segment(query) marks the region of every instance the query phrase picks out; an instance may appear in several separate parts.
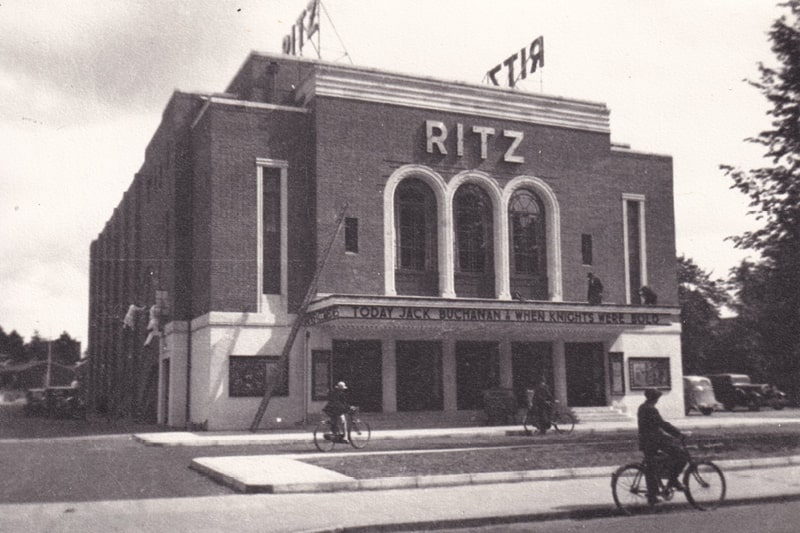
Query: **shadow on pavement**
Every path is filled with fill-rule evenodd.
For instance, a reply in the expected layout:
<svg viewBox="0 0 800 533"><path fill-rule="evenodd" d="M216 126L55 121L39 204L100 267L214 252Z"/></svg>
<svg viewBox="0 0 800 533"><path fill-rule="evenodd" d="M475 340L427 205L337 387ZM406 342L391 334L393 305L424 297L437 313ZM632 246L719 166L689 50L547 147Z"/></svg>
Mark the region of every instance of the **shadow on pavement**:
<svg viewBox="0 0 800 533"><path fill-rule="evenodd" d="M136 433L145 432L153 432L174 431L174 429L159 425L138 423L130 420L122 419L109 421L102 417L90 415L87 420L59 418L50 418L42 416L26 416L23 411L24 405L18 402L10 404L0 404L0 439L38 439Z"/></svg>

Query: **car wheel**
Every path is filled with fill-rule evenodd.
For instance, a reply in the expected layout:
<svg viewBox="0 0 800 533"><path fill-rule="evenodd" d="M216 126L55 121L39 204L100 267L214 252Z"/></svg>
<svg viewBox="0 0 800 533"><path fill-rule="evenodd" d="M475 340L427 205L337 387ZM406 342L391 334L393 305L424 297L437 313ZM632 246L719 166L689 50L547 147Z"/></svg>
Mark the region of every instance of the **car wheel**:
<svg viewBox="0 0 800 533"><path fill-rule="evenodd" d="M701 408L700 410L703 415L708 416L712 414L713 412L713 408L707 407L703 407L705 408Z"/></svg>

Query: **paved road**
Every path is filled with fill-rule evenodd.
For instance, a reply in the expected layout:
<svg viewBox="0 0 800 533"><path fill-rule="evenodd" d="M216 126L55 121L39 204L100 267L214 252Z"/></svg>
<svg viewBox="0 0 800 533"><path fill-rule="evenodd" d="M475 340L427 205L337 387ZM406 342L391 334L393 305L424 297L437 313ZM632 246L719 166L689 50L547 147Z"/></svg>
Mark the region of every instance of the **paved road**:
<svg viewBox="0 0 800 533"><path fill-rule="evenodd" d="M489 520L500 520L586 513L605 515L614 512L607 479L577 480L352 493L281 495L238 495L188 469L191 459L198 456L245 455L264 453L300 453L314 451L308 435L293 443L269 446L148 447L132 440L129 434L71 438L0 439L0 514L3 532L110 531L218 531L235 527L237 531L304 531L339 526L376 528L379 524L409 522L409 528L419 522L447 525L482 524ZM731 473L730 484L739 493L731 492L730 497L747 497L769 488L768 498L800 493L800 467L788 467ZM377 446L408 446L400 439L373 442ZM769 412L771 418L796 417L799 412L793 411ZM496 444L496 436L488 438Z"/></svg>
<svg viewBox="0 0 800 533"><path fill-rule="evenodd" d="M438 533L463 533L467 532L486 533L569 533L590 531L594 533L660 533L667 531L694 533L746 532L773 533L797 533L800 520L800 501L789 501L778 503L762 503L758 505L747 505L724 507L710 513L702 513L690 509L672 512L656 512L648 515L629 517L618 516L606 518L552 520L544 521L527 521L519 523L507 523L500 525L471 526L467 528L441 529Z"/></svg>

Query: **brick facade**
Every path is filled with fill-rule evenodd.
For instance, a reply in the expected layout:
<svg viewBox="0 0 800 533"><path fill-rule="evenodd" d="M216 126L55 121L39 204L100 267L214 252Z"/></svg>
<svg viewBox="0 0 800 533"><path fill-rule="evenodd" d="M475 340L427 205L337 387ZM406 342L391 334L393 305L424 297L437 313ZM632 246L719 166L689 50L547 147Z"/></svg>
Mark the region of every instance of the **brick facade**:
<svg viewBox="0 0 800 533"><path fill-rule="evenodd" d="M670 368L666 409L678 412L681 385L671 158L612 145L605 105L401 75L282 56L251 54L223 94L174 94L164 112L162 122L146 150L144 163L90 251L90 319L91 391L96 405L176 426L202 424L210 428L243 428L256 409L258 394L231 394L231 387L239 387L231 356L278 356L343 205L358 222L358 253L345 252L344 235L338 235L319 279L310 315L325 318L306 322L289 355L288 395L274 399L267 417L271 424L295 424L321 407L314 371L362 382L362 401L386 413L413 404L402 390L418 364L437 371L443 411L456 409L470 359L479 340L498 362L497 386L518 388L525 350L542 344L558 397L575 404L633 406L641 397L630 373L639 359L658 358ZM414 175L425 179L436 195L437 238L432 297L400 296L396 289L395 246L398 235L391 189ZM492 297L477 300L459 295L452 207L458 186L471 183L481 187L492 201ZM547 296L533 303L510 298L508 202L514 190L529 188L542 198L547 226ZM260 294L262 212L259 179L260 172L279 172L283 191L281 263L286 281L280 295ZM642 227L642 275L658 296L658 307L649 309L632 301L626 271L626 223ZM575 387L573 359L590 344L596 348L604 388L586 400ZM157 291L165 291L161 337L146 347L147 312L141 313L133 331L122 330L121 319L130 304L155 305ZM489 325L486 318L522 312L580 316L591 325L555 321L538 328L507 320ZM600 276L606 289L601 309L586 305L587 272ZM615 390L608 353L624 353L624 390ZM430 351L434 360L397 361L416 343ZM592 265L582 264L582 240L591 235ZM604 314L630 316L625 323L609 328ZM370 360L377 372L371 382L358 367ZM624 207L640 209L644 218L624 220ZM329 357L327 365L312 368L314 352ZM435 322L453 312L466 323ZM643 327L632 322L649 315L660 319ZM411 316L431 318L428 324L411 324Z"/></svg>

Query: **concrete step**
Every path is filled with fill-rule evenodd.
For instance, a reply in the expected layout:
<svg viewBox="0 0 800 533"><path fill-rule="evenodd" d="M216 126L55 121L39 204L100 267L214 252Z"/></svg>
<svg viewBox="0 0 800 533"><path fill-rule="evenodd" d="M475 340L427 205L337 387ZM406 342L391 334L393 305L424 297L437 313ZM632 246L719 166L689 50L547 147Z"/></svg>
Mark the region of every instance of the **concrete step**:
<svg viewBox="0 0 800 533"><path fill-rule="evenodd" d="M601 407L573 407L572 410L577 417L579 422L587 423L602 422L630 422L633 418L625 413L611 406L603 406Z"/></svg>

